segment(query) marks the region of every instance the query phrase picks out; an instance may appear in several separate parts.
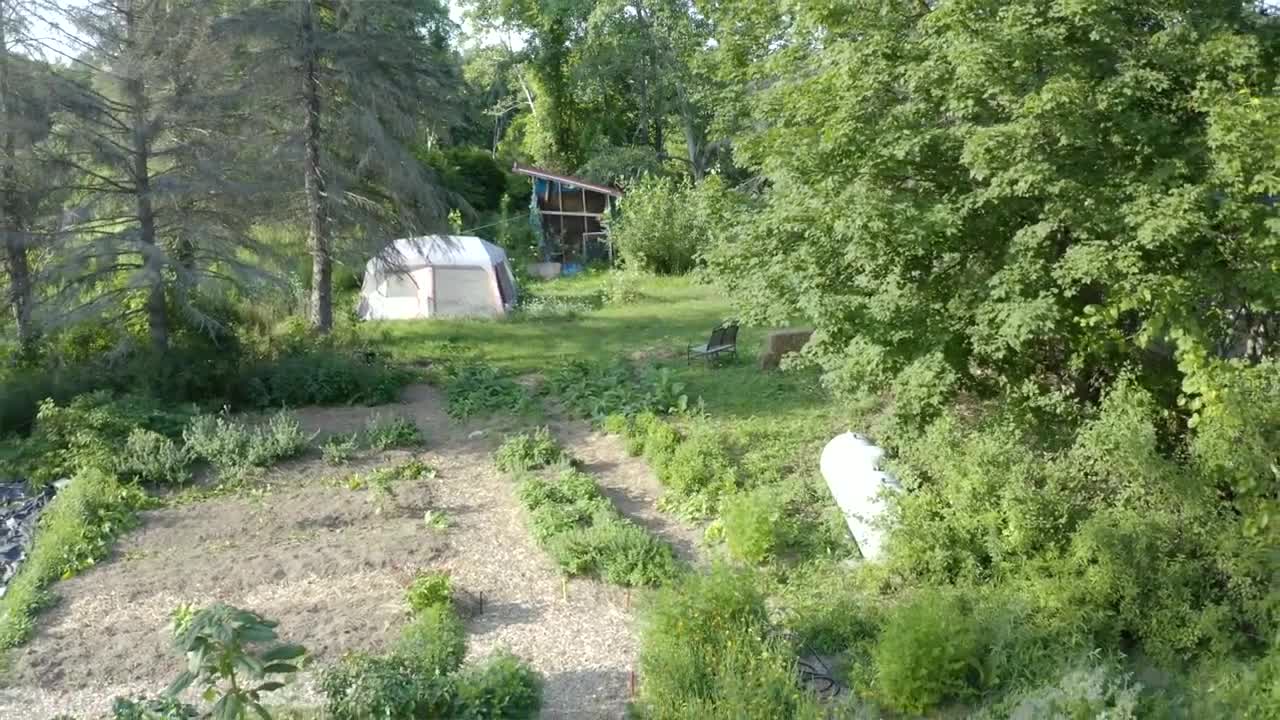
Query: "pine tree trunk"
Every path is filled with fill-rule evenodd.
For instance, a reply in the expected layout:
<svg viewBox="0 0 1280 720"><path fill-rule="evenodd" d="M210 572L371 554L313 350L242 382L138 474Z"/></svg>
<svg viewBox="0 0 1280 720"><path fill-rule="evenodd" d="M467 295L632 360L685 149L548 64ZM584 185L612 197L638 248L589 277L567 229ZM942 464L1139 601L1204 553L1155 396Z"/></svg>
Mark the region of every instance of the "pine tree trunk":
<svg viewBox="0 0 1280 720"><path fill-rule="evenodd" d="M303 60L305 115L304 130L305 155L304 164L304 181L308 219L308 245L313 265L310 308L310 323L315 332L328 333L332 327L332 262L326 215L324 182L320 167L320 141L321 137L318 65L313 8L313 0L302 0L302 20L301 25Z"/></svg>
<svg viewBox="0 0 1280 720"><path fill-rule="evenodd" d="M0 120L5 128L3 138L3 155L0 159L0 232L5 250L5 266L8 277L9 299L15 323L20 352L25 356L33 350L36 337L32 316L33 290L27 252L26 235L19 207L16 179L16 139L11 114L13 102L9 73L10 52L5 31L5 0L0 0Z"/></svg>
<svg viewBox="0 0 1280 720"><path fill-rule="evenodd" d="M166 306L163 252L157 243L149 173L149 141L147 123L146 89L140 76L136 73L125 82L127 101L131 107L133 170L137 219L139 223L139 238L143 252L143 268L149 285L146 308L150 338L153 350L164 352L169 346L169 326ZM135 24L134 5L130 1L124 8L127 38L130 45L134 42Z"/></svg>

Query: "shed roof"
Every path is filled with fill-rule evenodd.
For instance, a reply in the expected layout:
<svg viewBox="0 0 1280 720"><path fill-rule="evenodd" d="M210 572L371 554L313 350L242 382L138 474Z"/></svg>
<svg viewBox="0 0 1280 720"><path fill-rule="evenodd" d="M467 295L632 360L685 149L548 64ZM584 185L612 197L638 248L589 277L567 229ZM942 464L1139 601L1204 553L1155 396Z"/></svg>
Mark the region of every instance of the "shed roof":
<svg viewBox="0 0 1280 720"><path fill-rule="evenodd" d="M394 240L379 256L368 261L367 270L374 271L382 267L398 266L408 269L426 266L460 266L493 265L507 260L506 255L502 248L479 237L455 235L428 235Z"/></svg>
<svg viewBox="0 0 1280 720"><path fill-rule="evenodd" d="M515 173L554 181L577 188L583 188L587 190L620 198L623 194L621 190L610 186L597 184L572 176L555 173L532 166L525 166L515 162L512 169Z"/></svg>

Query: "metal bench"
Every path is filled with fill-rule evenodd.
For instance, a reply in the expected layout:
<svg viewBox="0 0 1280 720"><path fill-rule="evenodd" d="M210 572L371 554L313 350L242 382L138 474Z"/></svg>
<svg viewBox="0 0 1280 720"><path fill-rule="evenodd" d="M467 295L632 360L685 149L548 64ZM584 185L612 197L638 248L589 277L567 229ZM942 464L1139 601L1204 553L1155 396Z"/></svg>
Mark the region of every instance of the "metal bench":
<svg viewBox="0 0 1280 720"><path fill-rule="evenodd" d="M731 355L736 361L737 357L737 350L736 339L739 326L737 320L729 320L721 323L714 328L707 343L703 345L688 345L687 350L687 363L691 363L693 359L705 359L709 365L713 359L717 359L723 355Z"/></svg>

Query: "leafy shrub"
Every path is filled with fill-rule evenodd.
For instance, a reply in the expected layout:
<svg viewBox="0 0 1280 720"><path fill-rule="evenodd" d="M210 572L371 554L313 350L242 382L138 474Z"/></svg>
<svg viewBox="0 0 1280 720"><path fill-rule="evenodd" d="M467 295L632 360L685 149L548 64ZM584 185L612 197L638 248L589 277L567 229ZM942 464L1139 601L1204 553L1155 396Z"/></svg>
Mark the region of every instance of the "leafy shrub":
<svg viewBox="0 0 1280 720"><path fill-rule="evenodd" d="M417 613L436 606L449 606L452 602L452 582L450 577L447 573L439 572L424 572L416 575L406 590L406 601L412 612Z"/></svg>
<svg viewBox="0 0 1280 720"><path fill-rule="evenodd" d="M354 433L344 438L336 437L331 438L320 446L322 458L328 465L341 465L350 461L356 454L359 444L359 435Z"/></svg>
<svg viewBox="0 0 1280 720"><path fill-rule="evenodd" d="M617 246L626 267L664 274L682 274L694 269L703 249L709 245L713 230L725 216L727 192L722 182L714 175L695 186L663 176L645 177L628 189L626 213L610 224L610 236Z"/></svg>
<svg viewBox="0 0 1280 720"><path fill-rule="evenodd" d="M177 435L188 416L185 412L167 410L151 398L130 395L116 396L104 391L78 396L62 407L49 399L41 403L32 436L21 443L26 446L14 459L18 461L7 469L18 477L30 477L37 485L71 476L80 471L95 468L115 473L119 464L121 447L125 446L132 432L141 429L168 436Z"/></svg>
<svg viewBox="0 0 1280 720"><path fill-rule="evenodd" d="M169 438L149 430L138 428L131 432L116 464L116 471L126 478L135 478L143 482L159 484L182 484L191 479L189 467L192 458L189 451Z"/></svg>
<svg viewBox="0 0 1280 720"><path fill-rule="evenodd" d="M448 717L453 705L453 688L450 682L422 672L414 661L399 654L380 656L358 653L344 656L341 661L322 671L317 687L326 698L325 706L326 716L338 720L383 720L387 718Z"/></svg>
<svg viewBox="0 0 1280 720"><path fill-rule="evenodd" d="M760 563L774 556L789 540L788 526L784 516L785 509L779 492L774 487L765 487L730 496L724 503L721 516L725 541L731 553L740 559L755 563Z"/></svg>
<svg viewBox="0 0 1280 720"><path fill-rule="evenodd" d="M645 446L645 453L667 490L661 500L662 507L685 517L694 518L706 517L716 513L721 498L735 491L738 483L737 474L725 448L711 428L700 427L669 451L669 433L660 429L665 424L652 424Z"/></svg>
<svg viewBox="0 0 1280 720"><path fill-rule="evenodd" d="M99 470L90 469L79 473L60 491L43 511L30 553L0 599L0 649L14 648L26 641L33 629L34 615L53 599L45 590L53 581L72 576L89 567L108 554L112 541L136 523L135 511L144 504L144 497L139 491L121 485L111 476Z"/></svg>
<svg viewBox="0 0 1280 720"><path fill-rule="evenodd" d="M258 361L245 370L239 382L238 401L256 408L316 405L374 405L395 402L400 390L411 378L409 374L390 365L380 358L364 353L353 353L334 348L299 348L273 359Z"/></svg>
<svg viewBox="0 0 1280 720"><path fill-rule="evenodd" d="M522 433L507 437L495 453L495 463L500 470L507 472L538 469L558 462L566 456L547 426L543 426L530 433Z"/></svg>
<svg viewBox="0 0 1280 720"><path fill-rule="evenodd" d="M690 576L678 586L667 586L656 593L642 615L640 658L641 683L637 705L644 717L673 719L691 717L727 720L746 717L765 718L801 718L817 720L823 716L812 693L798 685L793 652L770 636L766 600L753 576L721 567L704 574Z"/></svg>
<svg viewBox="0 0 1280 720"><path fill-rule="evenodd" d="M441 677L456 671L462 664L466 651L465 628L455 612L450 598L446 596L444 600L419 607L414 605L415 616L402 631L393 648L393 654L409 662L420 676Z"/></svg>
<svg viewBox="0 0 1280 720"><path fill-rule="evenodd" d="M903 711L921 714L945 700L962 698L976 692L982 665L982 643L980 630L971 612L957 596L931 590L921 592L890 611L873 653L876 670L875 686L877 695L893 707Z"/></svg>
<svg viewBox="0 0 1280 720"><path fill-rule="evenodd" d="M266 424L252 427L230 420L224 416L203 415L194 418L182 434L187 446L195 455L204 459L221 471L234 471L252 467L264 467L299 454L306 448L309 439L304 433L295 416L285 410L270 416Z"/></svg>
<svg viewBox="0 0 1280 720"><path fill-rule="evenodd" d="M542 702L542 683L538 674L518 658L508 653L498 653L480 665L464 669L456 678L456 696L453 717L462 720L486 720L534 718L538 716Z"/></svg>
<svg viewBox="0 0 1280 720"><path fill-rule="evenodd" d="M422 433L417 425L409 418L398 415L387 417L379 413L369 418L366 423L366 437L369 445L376 449L383 450L421 445L423 441Z"/></svg>
<svg viewBox="0 0 1280 720"><path fill-rule="evenodd" d="M628 270L611 272L606 279L604 293L607 304L615 306L624 306L633 304L643 300L643 294L640 289L644 278L640 273Z"/></svg>
<svg viewBox="0 0 1280 720"><path fill-rule="evenodd" d="M141 698L137 699L121 698L114 699L111 710L111 720L193 720L199 716L196 708L173 697L162 696L155 698Z"/></svg>
<svg viewBox="0 0 1280 720"><path fill-rule="evenodd" d="M448 399L448 416L458 420L465 420L475 416L497 412L523 413L532 407L532 399L526 389L494 368L486 365L466 364L451 369L446 375L445 388Z"/></svg>
<svg viewBox="0 0 1280 720"><path fill-rule="evenodd" d="M1039 687L1017 693L1001 702L997 710L975 714L975 720L1000 717L1029 718L1044 718L1048 720L1073 720L1077 718L1105 718L1109 720L1136 720L1143 715L1138 712L1141 685L1135 684L1127 674L1105 664L1092 664L1072 668L1054 680Z"/></svg>

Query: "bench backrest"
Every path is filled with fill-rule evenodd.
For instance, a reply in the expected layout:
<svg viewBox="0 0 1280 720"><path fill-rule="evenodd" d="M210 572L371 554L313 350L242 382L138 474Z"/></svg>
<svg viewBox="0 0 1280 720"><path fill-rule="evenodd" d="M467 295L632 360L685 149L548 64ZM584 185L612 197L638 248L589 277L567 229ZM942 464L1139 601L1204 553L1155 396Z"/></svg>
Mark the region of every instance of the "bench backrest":
<svg viewBox="0 0 1280 720"><path fill-rule="evenodd" d="M711 348L729 345L736 345L736 338L739 324L735 321L728 321L721 324L714 328L712 332L707 346Z"/></svg>

